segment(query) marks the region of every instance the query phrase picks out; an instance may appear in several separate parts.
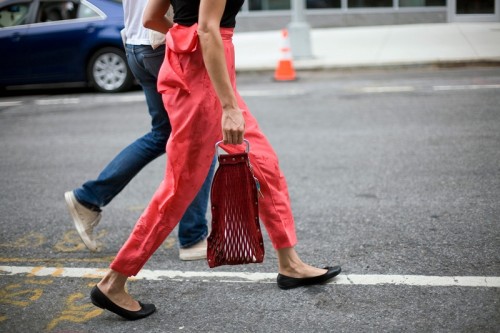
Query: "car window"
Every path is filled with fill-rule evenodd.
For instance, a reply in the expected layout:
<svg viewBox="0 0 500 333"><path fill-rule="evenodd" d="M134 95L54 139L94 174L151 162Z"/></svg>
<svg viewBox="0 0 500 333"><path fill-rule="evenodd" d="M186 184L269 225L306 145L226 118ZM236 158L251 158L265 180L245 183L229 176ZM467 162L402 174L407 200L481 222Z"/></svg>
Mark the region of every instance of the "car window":
<svg viewBox="0 0 500 333"><path fill-rule="evenodd" d="M86 4L85 3L81 3L78 10L77 17L80 18L84 18L99 17L100 15L92 8Z"/></svg>
<svg viewBox="0 0 500 333"><path fill-rule="evenodd" d="M28 15L30 3L21 3L19 4L15 4L0 8L0 27L8 27L20 25L25 24Z"/></svg>
<svg viewBox="0 0 500 333"><path fill-rule="evenodd" d="M64 20L75 19L77 16L78 4L71 1L40 1L40 4L37 16L37 22L48 22Z"/></svg>
<svg viewBox="0 0 500 333"><path fill-rule="evenodd" d="M45 1L41 1L37 18L37 22L47 22L64 20L68 20L80 18L86 18L99 17L98 12L93 8L84 2L81 3L76 1L58 1L49 0Z"/></svg>

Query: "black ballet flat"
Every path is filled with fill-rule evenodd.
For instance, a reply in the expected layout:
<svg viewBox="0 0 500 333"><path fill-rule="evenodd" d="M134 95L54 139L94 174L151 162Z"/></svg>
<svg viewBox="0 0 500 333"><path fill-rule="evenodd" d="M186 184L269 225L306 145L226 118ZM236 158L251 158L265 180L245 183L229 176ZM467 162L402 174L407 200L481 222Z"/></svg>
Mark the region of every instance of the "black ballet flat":
<svg viewBox="0 0 500 333"><path fill-rule="evenodd" d="M301 278L297 278L289 277L278 273L277 279L277 283L279 288L284 289L290 289L305 286L312 285L321 284L338 275L341 271L341 266L335 266L333 267L324 267L327 269L327 273L317 276L313 277Z"/></svg>
<svg viewBox="0 0 500 333"><path fill-rule="evenodd" d="M114 303L103 293L100 290L97 286L94 286L90 294L90 298L92 303L96 306L100 308L108 310L128 320L136 320L144 318L150 315L156 311L156 308L154 304L143 304L139 302L141 309L137 311L130 311L123 308L119 306Z"/></svg>

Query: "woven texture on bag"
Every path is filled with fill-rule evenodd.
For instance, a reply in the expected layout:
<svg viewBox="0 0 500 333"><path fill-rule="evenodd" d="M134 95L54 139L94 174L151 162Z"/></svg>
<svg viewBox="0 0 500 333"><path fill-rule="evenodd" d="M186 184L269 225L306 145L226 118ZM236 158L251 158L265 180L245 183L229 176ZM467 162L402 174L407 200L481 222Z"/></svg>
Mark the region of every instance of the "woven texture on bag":
<svg viewBox="0 0 500 333"><path fill-rule="evenodd" d="M207 260L210 267L225 265L233 265L253 263L259 263L263 261L264 255L263 239L259 223L257 189L254 177L250 168L247 153L219 155L219 167L214 176L211 189L212 219L212 229L208 239Z"/></svg>

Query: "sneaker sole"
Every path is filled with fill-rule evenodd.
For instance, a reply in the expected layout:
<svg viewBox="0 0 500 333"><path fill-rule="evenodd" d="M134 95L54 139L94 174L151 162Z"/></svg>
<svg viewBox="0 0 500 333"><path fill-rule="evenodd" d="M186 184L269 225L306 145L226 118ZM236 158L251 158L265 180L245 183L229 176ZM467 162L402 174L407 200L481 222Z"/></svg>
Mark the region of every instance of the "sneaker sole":
<svg viewBox="0 0 500 333"><path fill-rule="evenodd" d="M74 199L74 194L71 192L65 192L65 199L67 206L69 212L73 220L76 229L81 239L85 245L90 251L95 252L97 251L97 244L88 237L78 217L76 210Z"/></svg>

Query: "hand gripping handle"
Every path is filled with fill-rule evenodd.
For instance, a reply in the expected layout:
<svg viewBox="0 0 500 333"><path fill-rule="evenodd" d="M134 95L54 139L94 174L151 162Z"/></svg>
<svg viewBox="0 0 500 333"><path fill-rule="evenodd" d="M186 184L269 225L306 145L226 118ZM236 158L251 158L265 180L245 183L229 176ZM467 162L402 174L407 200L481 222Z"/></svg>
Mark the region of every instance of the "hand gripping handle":
<svg viewBox="0 0 500 333"><path fill-rule="evenodd" d="M215 149L217 157L218 158L220 156L219 151L220 145L223 144L223 140L219 141L215 144ZM250 144L248 140L244 139L243 140L246 145L246 147L245 152L248 153L250 149Z"/></svg>

